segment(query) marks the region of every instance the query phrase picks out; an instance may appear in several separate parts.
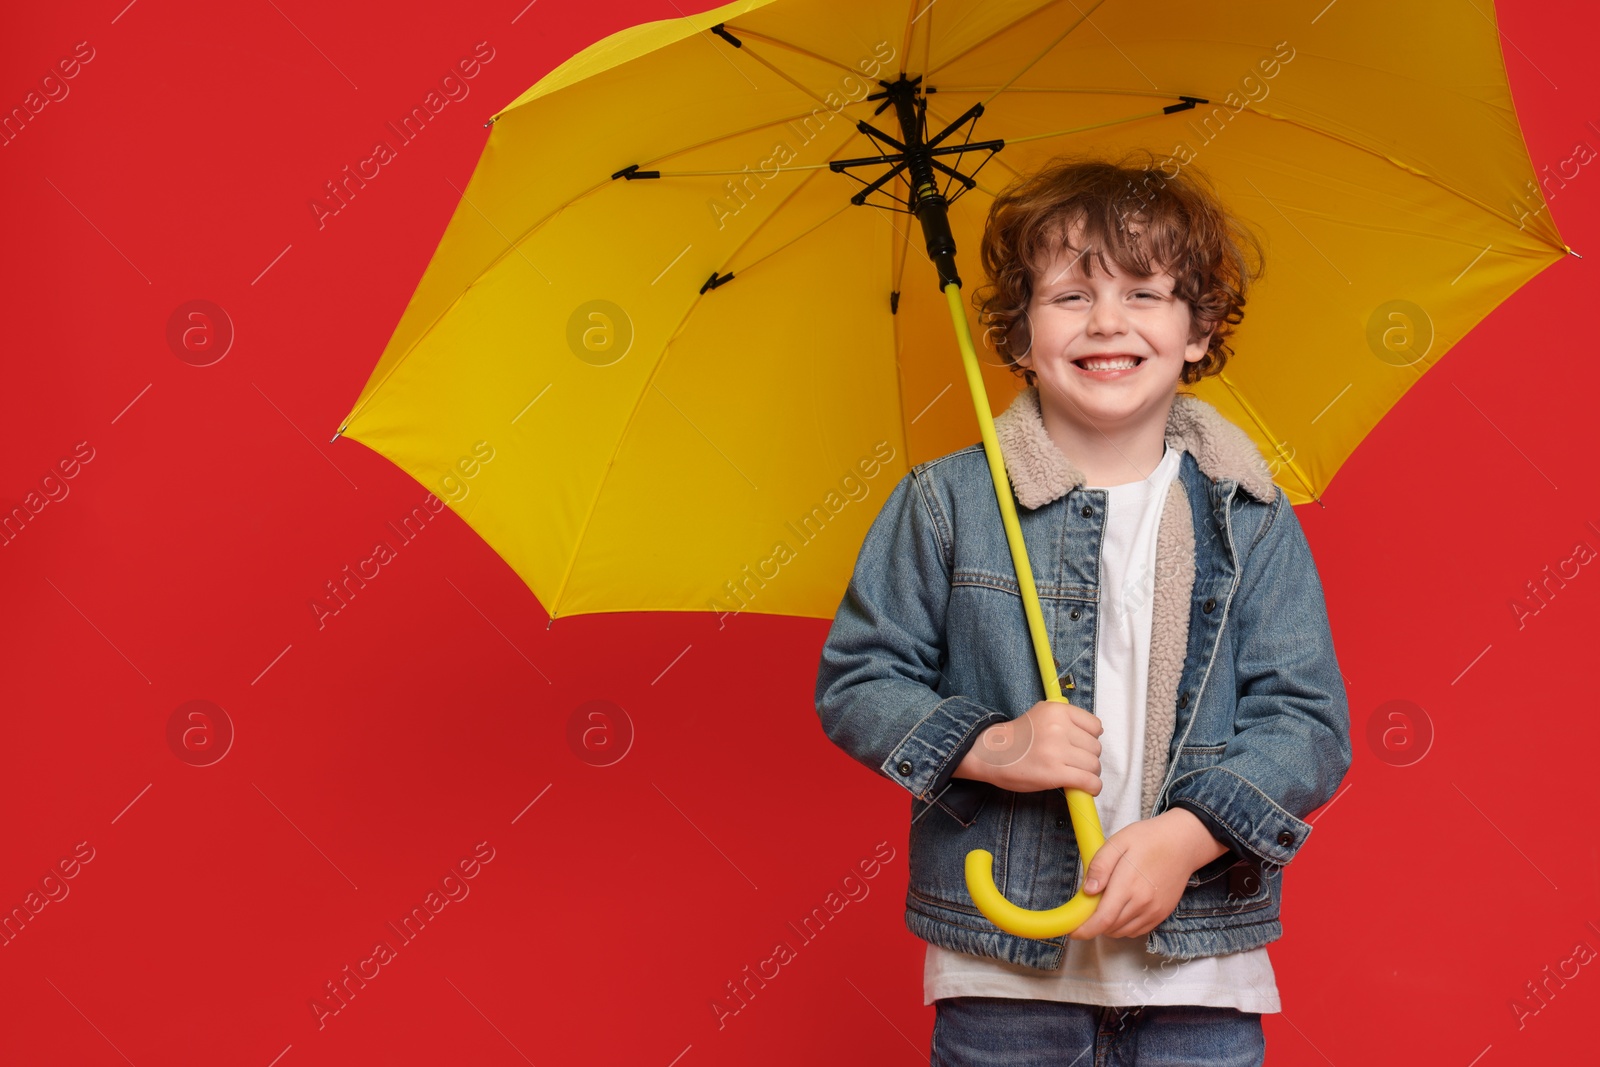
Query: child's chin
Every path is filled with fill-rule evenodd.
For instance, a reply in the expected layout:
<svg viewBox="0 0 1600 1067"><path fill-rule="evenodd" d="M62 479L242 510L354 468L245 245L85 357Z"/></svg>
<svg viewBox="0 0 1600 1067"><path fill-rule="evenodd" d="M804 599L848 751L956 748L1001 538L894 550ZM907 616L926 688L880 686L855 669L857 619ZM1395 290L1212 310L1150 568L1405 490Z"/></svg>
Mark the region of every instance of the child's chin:
<svg viewBox="0 0 1600 1067"><path fill-rule="evenodd" d="M1061 418L1080 423L1087 419L1099 424L1126 418L1149 406L1151 399L1144 389L1110 390L1099 383L1090 383L1086 386L1080 383L1077 388L1043 399L1041 403L1050 406Z"/></svg>

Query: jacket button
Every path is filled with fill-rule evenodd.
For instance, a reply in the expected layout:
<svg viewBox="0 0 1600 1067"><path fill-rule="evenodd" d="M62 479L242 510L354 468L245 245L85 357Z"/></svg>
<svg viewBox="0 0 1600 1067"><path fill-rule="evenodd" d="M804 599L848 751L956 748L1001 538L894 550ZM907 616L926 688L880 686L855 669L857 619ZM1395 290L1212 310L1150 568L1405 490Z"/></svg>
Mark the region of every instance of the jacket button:
<svg viewBox="0 0 1600 1067"><path fill-rule="evenodd" d="M913 770L912 764L907 761L902 761L897 768L901 776L910 776Z"/></svg>
<svg viewBox="0 0 1600 1067"><path fill-rule="evenodd" d="M1074 688L1073 678L1070 672L1061 674L1057 681L1060 688L1065 689L1069 689Z"/></svg>
<svg viewBox="0 0 1600 1067"><path fill-rule="evenodd" d="M1286 847L1292 845L1295 839L1294 833L1288 830L1283 830L1278 835L1277 840L1279 844Z"/></svg>
<svg viewBox="0 0 1600 1067"><path fill-rule="evenodd" d="M1202 611L1208 614L1212 612L1216 603L1214 598L1209 598L1202 604Z"/></svg>
<svg viewBox="0 0 1600 1067"><path fill-rule="evenodd" d="M1065 828L1068 824L1068 819L1064 816L1057 816L1055 820L1055 824L1057 828Z"/></svg>
<svg viewBox="0 0 1600 1067"><path fill-rule="evenodd" d="M1189 702L1189 695L1186 691L1179 698L1177 706L1181 709L1186 708Z"/></svg>
<svg viewBox="0 0 1600 1067"><path fill-rule="evenodd" d="M1091 506L1086 505L1081 509L1081 514L1085 517L1091 517L1093 513L1093 510Z"/></svg>
<svg viewBox="0 0 1600 1067"><path fill-rule="evenodd" d="M1069 616L1070 619L1075 621L1080 618L1080 610L1075 608L1070 611Z"/></svg>

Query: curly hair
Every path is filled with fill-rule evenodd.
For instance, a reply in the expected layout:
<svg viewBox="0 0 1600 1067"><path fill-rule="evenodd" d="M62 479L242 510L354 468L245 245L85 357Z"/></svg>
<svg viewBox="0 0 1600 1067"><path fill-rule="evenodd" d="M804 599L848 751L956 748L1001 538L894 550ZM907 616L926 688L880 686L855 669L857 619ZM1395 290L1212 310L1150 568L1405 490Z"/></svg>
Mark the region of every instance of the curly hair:
<svg viewBox="0 0 1600 1067"><path fill-rule="evenodd" d="M1108 257L1122 272L1145 277L1165 269L1175 278L1174 295L1185 301L1191 312L1190 342L1212 331L1206 354L1197 362L1184 362L1180 382L1189 385L1221 372L1233 351L1227 342L1242 319L1248 287L1265 273L1260 241L1222 206L1207 176L1168 157L1173 174L1146 149L1134 149L1117 162L1086 155L1062 155L1004 189L990 207L981 244L981 260L990 284L975 289L971 297L986 336L1014 373L1020 372L1030 387L1037 376L1016 362L1031 349L1031 331L1027 316L1037 277L1059 252L1077 253L1067 238L1073 224L1083 224L1085 272L1092 276L1097 260L1103 270Z"/></svg>

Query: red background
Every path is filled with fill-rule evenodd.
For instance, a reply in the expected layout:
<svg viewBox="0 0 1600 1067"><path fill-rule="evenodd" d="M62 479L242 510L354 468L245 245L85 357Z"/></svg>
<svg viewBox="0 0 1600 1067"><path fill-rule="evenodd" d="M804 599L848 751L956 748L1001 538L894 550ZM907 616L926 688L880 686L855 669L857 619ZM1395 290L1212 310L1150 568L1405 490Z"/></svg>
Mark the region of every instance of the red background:
<svg viewBox="0 0 1600 1067"><path fill-rule="evenodd" d="M5 725L0 911L16 907L82 841L94 855L0 955L0 1060L9 1063L925 1063L933 1010L921 1004L922 943L904 930L906 796L829 745L810 702L826 621L751 615L593 615L553 625L517 576L448 510L320 631L307 603L426 495L424 489L360 443L327 440L357 394L428 260L482 149L485 119L571 53L625 25L681 14L673 3L376 5L110 3L7 11L0 32L0 103L7 111L83 39L96 55L0 156L6 227L0 500L18 500L85 440L94 457L0 555ZM1577 251L1508 300L1421 381L1336 476L1324 502L1298 509L1317 556L1351 699L1356 763L1287 882L1286 936L1271 948L1286 1011L1266 1018L1271 1064L1531 1064L1592 1058L1600 963L1532 1001L1524 985L1600 939L1600 888L1591 763L1600 734L1579 670L1595 647L1600 578L1588 564L1519 629L1510 601L1581 542L1600 550L1600 473L1577 428L1594 426L1598 166L1588 166L1550 201L1560 232ZM1583 3L1500 3L1506 62L1536 169L1600 146L1595 14ZM470 88L320 230L306 203L482 40L496 50ZM469 888L319 1030L310 1002L481 841L494 851ZM884 841L895 853L852 904L721 1029L710 1005ZM226 359L201 369L175 359L164 335L173 310L193 298L220 304L238 330ZM225 759L201 770L179 761L167 737L174 711L191 699L219 704L237 734ZM626 758L602 769L576 758L568 721L587 700L619 704L636 732ZM1435 734L1424 759L1401 767L1369 741L1369 722L1388 700L1415 701Z"/></svg>

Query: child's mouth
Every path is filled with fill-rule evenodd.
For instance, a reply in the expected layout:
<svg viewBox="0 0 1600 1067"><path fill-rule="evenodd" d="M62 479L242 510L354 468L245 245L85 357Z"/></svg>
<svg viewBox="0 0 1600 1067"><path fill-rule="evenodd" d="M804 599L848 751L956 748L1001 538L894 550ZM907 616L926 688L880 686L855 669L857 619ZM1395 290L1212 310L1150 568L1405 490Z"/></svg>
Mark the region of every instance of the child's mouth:
<svg viewBox="0 0 1600 1067"><path fill-rule="evenodd" d="M1071 361L1074 366L1091 378L1099 380L1110 380L1133 374L1144 361L1144 357L1127 355L1114 357L1088 357Z"/></svg>

